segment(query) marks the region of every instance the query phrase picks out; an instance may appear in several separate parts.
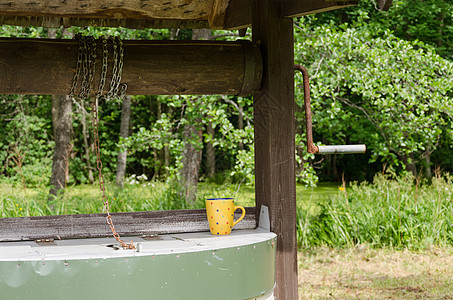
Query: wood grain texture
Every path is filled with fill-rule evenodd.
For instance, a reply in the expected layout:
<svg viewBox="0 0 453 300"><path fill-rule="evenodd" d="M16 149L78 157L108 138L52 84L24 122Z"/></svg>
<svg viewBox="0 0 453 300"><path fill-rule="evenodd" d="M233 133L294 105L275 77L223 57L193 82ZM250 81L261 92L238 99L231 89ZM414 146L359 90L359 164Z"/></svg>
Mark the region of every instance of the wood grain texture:
<svg viewBox="0 0 453 300"><path fill-rule="evenodd" d="M261 70L247 66L252 65L261 66L259 48L247 42L169 41L124 41L124 62L122 82L128 85L127 94L134 95L174 95L178 94L197 95L217 94L236 95L248 95L259 88ZM72 40L14 39L0 39L0 94L68 94L71 87L76 65L78 46L77 42ZM95 83L99 83L102 56L100 43L98 43ZM109 71L106 82L110 82L112 59L110 46ZM249 63L246 59L258 60ZM250 71L254 74L245 74ZM109 89L106 84L105 90ZM255 55L247 54L251 52Z"/></svg>
<svg viewBox="0 0 453 300"><path fill-rule="evenodd" d="M82 214L78 215L66 215L12 218L0 218L0 241L14 241L44 239L67 239L76 238L107 237L111 236L111 232L106 222L105 214ZM123 213L112 213L113 222L117 231L122 236L131 236L157 234L193 232L209 231L209 225L207 221L205 208L196 210L156 211ZM255 207L246 208L246 217L233 228L237 229L251 229L256 228L255 213ZM237 214L235 220L241 215Z"/></svg>
<svg viewBox="0 0 453 300"><path fill-rule="evenodd" d="M147 28L209 28L208 19L214 0L134 0L130 1L104 0L67 1L57 0L37 0L31 1L19 0L15 1L5 0L0 0L0 24L23 26L63 27L78 26L121 27L142 29Z"/></svg>
<svg viewBox="0 0 453 300"><path fill-rule="evenodd" d="M282 1L282 16L291 18L298 17L311 14L324 12L343 8L346 7L358 5L358 1L350 1L342 0L344 1L320 0L306 0L302 1L298 0L288 0L286 1Z"/></svg>
<svg viewBox="0 0 453 300"><path fill-rule="evenodd" d="M167 19L190 20L206 20L209 12L212 6L212 0L126 0L95 0L73 1L51 0L0 0L0 14L5 15L17 16L54 17L98 18L105 19Z"/></svg>
<svg viewBox="0 0 453 300"><path fill-rule="evenodd" d="M269 208L271 231L277 234L276 277L275 299L282 300L298 300L297 265L296 211L295 176L295 126L294 77L293 23L291 19L281 18L281 1L277 0L260 1L255 0L252 11L253 15L252 23L253 40L260 45L263 61L263 78L261 90L254 94L255 150L255 172L256 208L265 205Z"/></svg>
<svg viewBox="0 0 453 300"><path fill-rule="evenodd" d="M290 18L295 17L317 13L338 9L350 6L357 5L359 1L342 1L320 0L284 0L282 4L281 16ZM252 0L230 0L229 5L226 10L225 17L224 28L229 29L237 29L250 27L252 22Z"/></svg>
<svg viewBox="0 0 453 300"><path fill-rule="evenodd" d="M251 14L252 0L133 0L129 1L107 0L64 1L60 0L36 0L32 1L24 0L0 0L0 24L24 26L35 26L52 27L87 26L141 28L201 28L224 29L239 29L251 26ZM283 17L294 17L332 10L357 4L359 1L336 0L282 0L283 8L281 12Z"/></svg>
<svg viewBox="0 0 453 300"><path fill-rule="evenodd" d="M52 28L59 28L62 26L66 28L73 26L84 27L88 26L107 27L121 27L138 29L155 28L209 28L209 24L207 20L189 20L167 19L112 19L90 18L62 17L47 17L25 16L20 16L0 15L0 25L30 26L34 26Z"/></svg>
<svg viewBox="0 0 453 300"><path fill-rule="evenodd" d="M212 7L209 13L208 18L209 25L211 29L220 29L224 28L226 10L229 4L229 0L213 0L212 3Z"/></svg>

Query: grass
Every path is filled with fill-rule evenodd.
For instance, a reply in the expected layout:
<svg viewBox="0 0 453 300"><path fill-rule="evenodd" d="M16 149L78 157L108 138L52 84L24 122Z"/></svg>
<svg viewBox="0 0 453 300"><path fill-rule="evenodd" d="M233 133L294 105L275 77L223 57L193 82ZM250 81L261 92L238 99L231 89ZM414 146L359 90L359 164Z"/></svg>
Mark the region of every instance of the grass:
<svg viewBox="0 0 453 300"><path fill-rule="evenodd" d="M143 182L139 184L127 185L121 190L116 188L111 184L107 184L107 196L112 212L120 212L175 209L192 208L204 208L204 199L215 197L235 197L237 205L248 206L255 206L254 186L245 185L239 186L232 184L225 184L221 185L203 182L199 184L197 203L188 205L178 197L175 189L162 182ZM48 188L30 188L24 189L19 186L4 183L0 183L0 217L15 217L49 215L70 214L99 213L103 211L103 204L98 184L90 185L67 186L63 196L52 203L48 203ZM323 184L317 189L307 189L301 185L297 185L297 198L301 207L309 207L323 201L327 201L327 195L334 193L339 189L333 184ZM53 204L53 208L48 204Z"/></svg>
<svg viewBox="0 0 453 300"><path fill-rule="evenodd" d="M439 175L432 180L432 184L424 183L408 175L392 179L384 175L377 176L372 184L353 184L327 202L319 204L319 211L315 213L302 207L298 211L298 242L301 247L326 246L336 248L341 247L349 248L362 244L366 244L372 247L390 247L400 249L406 248L413 249L422 249L432 246L445 246L453 244L453 203L452 199L453 183L453 178L448 174L444 176Z"/></svg>

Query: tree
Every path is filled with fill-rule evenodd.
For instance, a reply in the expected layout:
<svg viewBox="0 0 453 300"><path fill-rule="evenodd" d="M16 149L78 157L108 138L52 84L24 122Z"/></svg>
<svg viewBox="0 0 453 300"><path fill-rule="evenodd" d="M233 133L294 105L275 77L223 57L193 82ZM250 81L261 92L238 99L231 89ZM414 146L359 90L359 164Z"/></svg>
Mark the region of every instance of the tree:
<svg viewBox="0 0 453 300"><path fill-rule="evenodd" d="M124 96L122 104L121 122L120 129L120 138L126 139L129 135L130 118L131 112L131 96ZM124 185L124 179L126 170L127 160L127 149L121 149L118 154L118 158L116 174L116 185L123 187Z"/></svg>
<svg viewBox="0 0 453 300"><path fill-rule="evenodd" d="M55 148L52 165L52 174L50 180L51 188L49 194L56 197L66 186L66 184L69 179L69 160L72 153L73 147L71 142L73 133L72 122L72 97L63 95L54 95L52 98L52 125L55 142ZM48 37L52 39L56 39L57 29L48 29ZM52 197L48 199L52 201Z"/></svg>
<svg viewBox="0 0 453 300"><path fill-rule="evenodd" d="M71 142L73 129L72 128L72 96L54 96L53 99L52 112L57 116L52 118L55 122L53 126L55 134L54 138L55 142L55 149L53 157L52 170L52 175L50 179L50 183L51 187L50 194L57 197L61 190L64 190L67 181L69 166L69 160L72 150L72 146Z"/></svg>
<svg viewBox="0 0 453 300"><path fill-rule="evenodd" d="M373 32L371 27L358 24L354 27L346 24L339 27L329 26L310 27L300 23L297 35L296 56L298 62L308 67L311 77L313 115L317 135L329 143L358 143L365 142L371 152L371 162L378 161L395 166L402 166L416 173L415 164L436 148L441 134L448 129L452 121L453 64L437 55L431 48L418 41L410 42L399 39L389 32ZM298 95L299 105L302 100ZM300 86L300 76L298 80Z"/></svg>

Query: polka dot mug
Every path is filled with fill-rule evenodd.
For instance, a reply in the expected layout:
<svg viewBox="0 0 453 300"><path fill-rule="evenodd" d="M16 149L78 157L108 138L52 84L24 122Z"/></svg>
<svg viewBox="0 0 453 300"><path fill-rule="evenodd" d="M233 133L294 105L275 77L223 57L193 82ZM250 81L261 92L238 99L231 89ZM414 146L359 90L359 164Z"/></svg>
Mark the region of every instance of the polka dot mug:
<svg viewBox="0 0 453 300"><path fill-rule="evenodd" d="M233 227L245 217L245 211L244 207L234 205L234 198L214 198L212 199L206 199L206 211L211 233L214 235L223 235L230 234ZM234 212L237 208L242 210L242 215L234 222Z"/></svg>

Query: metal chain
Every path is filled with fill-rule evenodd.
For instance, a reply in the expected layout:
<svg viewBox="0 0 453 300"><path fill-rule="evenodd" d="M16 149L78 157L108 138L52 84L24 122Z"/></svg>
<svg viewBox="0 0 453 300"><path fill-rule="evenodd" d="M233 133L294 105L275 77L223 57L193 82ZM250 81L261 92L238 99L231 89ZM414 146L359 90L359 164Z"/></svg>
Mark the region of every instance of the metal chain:
<svg viewBox="0 0 453 300"><path fill-rule="evenodd" d="M87 97L87 93L88 71L88 57L89 55L87 47L87 41L86 37L82 37L81 41L82 47L82 58L83 56L82 63L82 74L83 74L81 86L81 90L79 94L79 98L84 99Z"/></svg>
<svg viewBox="0 0 453 300"><path fill-rule="evenodd" d="M102 96L106 80L108 68L108 48L107 39L103 36L101 36L101 38L103 49L102 66L100 80L98 88L98 91L96 95L96 99Z"/></svg>
<svg viewBox="0 0 453 300"><path fill-rule="evenodd" d="M113 53L113 59L112 76L110 84L110 88L108 94L107 93L107 98L110 99L115 95L114 91L115 91L116 82L118 70L118 58L117 43L117 39L115 38L112 39Z"/></svg>
<svg viewBox="0 0 453 300"><path fill-rule="evenodd" d="M88 87L87 96L89 96L92 88L94 76L95 74L96 56L96 50L97 44L96 46L96 41L92 36L88 36L88 45L90 56L89 54L88 61L89 70L88 83Z"/></svg>
<svg viewBox="0 0 453 300"><path fill-rule="evenodd" d="M117 41L119 50L119 56L118 65L117 76L115 86L114 94L118 96L118 92L120 84L122 78L123 62L124 52L123 43L121 39L117 38L116 37Z"/></svg>
<svg viewBox="0 0 453 300"><path fill-rule="evenodd" d="M82 66L83 56L83 49L81 41L82 37L79 33L75 36L75 40L78 41L79 46L78 49L78 55L77 59L76 70L74 75L71 89L69 93L69 96L75 97L74 96L77 85L78 80Z"/></svg>
<svg viewBox="0 0 453 300"><path fill-rule="evenodd" d="M99 116L98 105L99 100L103 98L103 91L106 80L108 67L108 47L106 39L102 37L103 53L101 76L100 81L96 95L93 99L92 104L92 108L94 135L94 146L97 164L99 183L102 194L102 198L104 205L104 210L107 214L106 219L109 226L112 232L113 236L124 249L135 249L133 242L125 243L115 229L110 212L110 206L105 193L105 181L102 172L102 162L100 156L99 121ZM96 55L96 40L92 37L88 37L77 36L79 43L79 48L78 59L76 69L76 73L73 79L73 84L69 95L74 95L81 69L83 76L79 97L83 99L89 96L95 73ZM125 93L127 86L124 82L121 93ZM116 61L119 56L114 45L114 55L116 52ZM118 71L113 71L112 81ZM115 68L116 62L113 63ZM112 96L116 96L115 92ZM121 74L119 78L121 81ZM120 45L122 49L122 43ZM120 55L122 61L122 55Z"/></svg>
<svg viewBox="0 0 453 300"><path fill-rule="evenodd" d="M99 127L98 102L98 98L95 98L93 102L92 109L93 116L94 138L94 144L95 152L97 160L97 165L100 189L102 193L102 198L104 205L104 210L107 214L106 220L113 234L113 236L120 244L124 249L135 249L135 246L131 240L127 245L121 238L119 234L116 232L110 212L110 208L109 203L106 197L105 190L105 181L102 172L102 162L100 156L100 143L98 131Z"/></svg>

